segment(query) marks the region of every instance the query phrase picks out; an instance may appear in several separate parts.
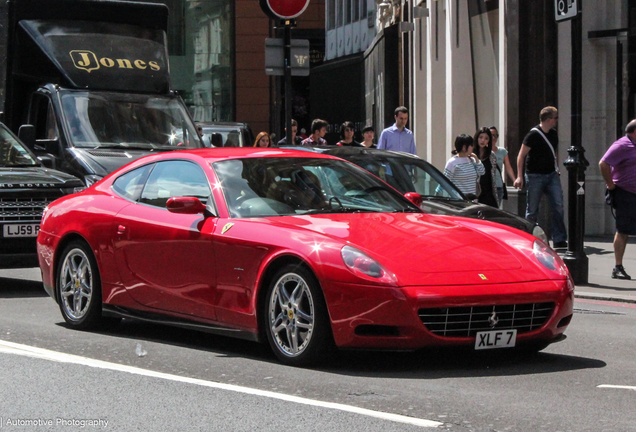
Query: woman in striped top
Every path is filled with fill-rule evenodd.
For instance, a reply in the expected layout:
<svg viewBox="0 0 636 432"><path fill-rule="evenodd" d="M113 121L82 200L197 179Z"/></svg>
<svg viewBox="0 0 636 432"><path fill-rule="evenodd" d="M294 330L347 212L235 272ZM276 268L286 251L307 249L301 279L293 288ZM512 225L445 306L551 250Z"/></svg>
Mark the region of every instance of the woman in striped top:
<svg viewBox="0 0 636 432"><path fill-rule="evenodd" d="M481 175L485 174L484 166L478 158L473 152L474 146L474 141L472 137L463 134L456 137L455 142L455 150L452 152L454 156L447 161L444 172L444 175L448 178L465 194L471 194L476 195L476 185L478 180Z"/></svg>

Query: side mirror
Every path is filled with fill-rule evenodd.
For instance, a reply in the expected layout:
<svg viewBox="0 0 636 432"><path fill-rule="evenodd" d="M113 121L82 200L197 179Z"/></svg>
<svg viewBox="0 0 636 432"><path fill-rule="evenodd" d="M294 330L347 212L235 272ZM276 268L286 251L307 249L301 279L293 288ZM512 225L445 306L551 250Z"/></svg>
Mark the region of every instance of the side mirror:
<svg viewBox="0 0 636 432"><path fill-rule="evenodd" d="M18 137L29 149L34 150L35 144L35 127L29 124L25 124L20 126L18 132Z"/></svg>
<svg viewBox="0 0 636 432"><path fill-rule="evenodd" d="M404 195L405 197L419 208L422 204L423 200L422 196L418 193L414 192L409 192Z"/></svg>
<svg viewBox="0 0 636 432"><path fill-rule="evenodd" d="M194 197L173 197L168 200L166 206L169 211L173 213L186 214L195 214L204 213L206 207L198 198Z"/></svg>
<svg viewBox="0 0 636 432"><path fill-rule="evenodd" d="M52 169L55 169L55 160L49 156L43 155L37 157L44 167Z"/></svg>

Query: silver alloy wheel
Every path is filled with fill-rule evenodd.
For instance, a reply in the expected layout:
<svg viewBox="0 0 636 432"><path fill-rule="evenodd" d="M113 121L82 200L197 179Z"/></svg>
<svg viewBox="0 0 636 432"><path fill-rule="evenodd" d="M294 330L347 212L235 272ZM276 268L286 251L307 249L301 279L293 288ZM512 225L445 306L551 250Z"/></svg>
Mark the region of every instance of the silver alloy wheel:
<svg viewBox="0 0 636 432"><path fill-rule="evenodd" d="M60 275L60 299L64 312L71 320L76 321L82 319L88 311L91 304L93 291L93 277L90 262L87 256L83 250L79 248L75 248L70 250L64 259Z"/></svg>
<svg viewBox="0 0 636 432"><path fill-rule="evenodd" d="M307 283L300 275L293 273L287 273L277 281L272 291L269 301L268 313L269 321L269 328L278 349L287 356L294 357L301 355L308 346L312 336L314 324L314 301Z"/></svg>

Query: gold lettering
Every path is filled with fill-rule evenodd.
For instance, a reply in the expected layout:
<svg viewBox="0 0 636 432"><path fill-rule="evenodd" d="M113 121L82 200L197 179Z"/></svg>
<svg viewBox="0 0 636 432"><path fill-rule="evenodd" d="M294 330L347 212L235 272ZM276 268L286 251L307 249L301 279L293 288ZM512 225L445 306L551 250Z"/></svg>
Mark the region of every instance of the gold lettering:
<svg viewBox="0 0 636 432"><path fill-rule="evenodd" d="M126 68L131 69L133 68L131 63L129 60L125 59L117 59L117 62L119 66L119 68Z"/></svg>
<svg viewBox="0 0 636 432"><path fill-rule="evenodd" d="M109 68L114 66L115 64L115 63L112 59L103 57L105 58L100 59L100 63L104 66Z"/></svg>
<svg viewBox="0 0 636 432"><path fill-rule="evenodd" d="M79 56L80 54L81 59L82 60L78 61L78 65L83 66L81 67L86 67L90 65L90 59L87 52L78 52Z"/></svg>
<svg viewBox="0 0 636 432"><path fill-rule="evenodd" d="M141 60L136 60L135 59L134 64L138 69L146 69L147 67L145 62Z"/></svg>
<svg viewBox="0 0 636 432"><path fill-rule="evenodd" d="M155 71L159 71L161 69L159 65L154 61L151 61L148 63L151 69Z"/></svg>

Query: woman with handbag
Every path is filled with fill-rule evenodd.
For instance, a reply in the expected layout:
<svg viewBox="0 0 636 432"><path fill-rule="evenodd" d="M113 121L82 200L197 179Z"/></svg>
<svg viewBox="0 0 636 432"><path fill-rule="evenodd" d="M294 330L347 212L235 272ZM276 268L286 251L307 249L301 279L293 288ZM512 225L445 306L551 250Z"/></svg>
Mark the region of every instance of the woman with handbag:
<svg viewBox="0 0 636 432"><path fill-rule="evenodd" d="M485 173L484 166L473 152L474 146L474 141L472 137L463 134L456 137L454 145L456 149L452 151L453 156L448 160L443 174L448 178L466 195L471 194L477 197L480 195L479 186L479 177Z"/></svg>
<svg viewBox="0 0 636 432"><path fill-rule="evenodd" d="M480 178L481 193L478 198L478 202L498 208L499 204L497 197L496 179L497 173L497 160L492 148L492 135L489 128L483 127L475 133L474 140L477 144L475 153L484 166L485 172Z"/></svg>

